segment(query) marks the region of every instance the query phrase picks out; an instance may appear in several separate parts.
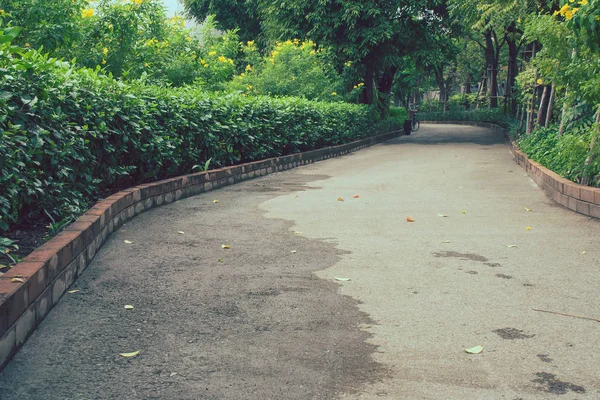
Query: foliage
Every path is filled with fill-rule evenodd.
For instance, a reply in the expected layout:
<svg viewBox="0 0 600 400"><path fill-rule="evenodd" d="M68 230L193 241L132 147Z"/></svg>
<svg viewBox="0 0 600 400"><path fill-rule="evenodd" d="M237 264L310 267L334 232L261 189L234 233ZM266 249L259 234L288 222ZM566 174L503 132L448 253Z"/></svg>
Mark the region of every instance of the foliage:
<svg viewBox="0 0 600 400"><path fill-rule="evenodd" d="M24 28L23 34L15 40L15 44L25 47L39 48L43 47L45 51L52 52L58 56L72 58L71 50L78 45L82 35L80 24L82 10L86 8L88 3L86 0L0 0L0 8L3 12L0 17L11 20L13 25Z"/></svg>
<svg viewBox="0 0 600 400"><path fill-rule="evenodd" d="M16 264L18 260L10 254L11 252L19 250L19 246L12 240L11 239L0 236L0 254L4 255L6 257L14 264Z"/></svg>
<svg viewBox="0 0 600 400"><path fill-rule="evenodd" d="M262 31L260 22L258 18L257 2L252 0L183 0L187 14L192 17L199 23L204 23L209 17L214 16L219 21L218 26L222 31L238 29L240 38L244 42L262 39Z"/></svg>
<svg viewBox="0 0 600 400"><path fill-rule="evenodd" d="M99 0L91 2L80 0L52 0L48 3L34 0L0 0L7 2L11 12L5 15L5 19L18 26L25 26L24 34L15 43L36 49L42 46L55 58L75 59L77 65L92 68L99 66L115 77L131 80L142 78L151 83L181 86L195 82L209 89L215 88L232 77L235 71L234 62L239 50L239 37L235 31L229 31L222 34L215 30L216 22L209 17L202 32L198 33L185 27L184 20L180 17L167 18L163 3L159 0Z"/></svg>
<svg viewBox="0 0 600 400"><path fill-rule="evenodd" d="M343 99L343 85L340 77L327 61L327 52L322 49L317 49L315 44L310 41L301 42L296 39L277 43L274 49L261 58L255 56L256 48L253 42L248 42L242 51L247 59L255 61L246 65L243 72L225 86L230 90L236 90L248 94L254 94L280 96L295 96L318 100L338 101Z"/></svg>
<svg viewBox="0 0 600 400"><path fill-rule="evenodd" d="M506 127L514 121L512 117L503 113L502 110L496 108L492 109L486 109L481 109L469 111L453 110L446 112L439 111L433 112L419 112L419 119L422 121L467 121L493 123Z"/></svg>
<svg viewBox="0 0 600 400"><path fill-rule="evenodd" d="M18 32L16 28L5 29L0 38L0 230L7 230L11 224L27 218L39 217L45 209L57 222L78 214L86 209L90 201L116 188L195 171L194 167L210 159L216 167L288 154L352 141L374 133L373 110L367 107L343 103L321 103L299 98L274 98L262 96L222 95L208 93L197 87L172 88L149 85L140 80L128 83L116 80L97 69L83 69L32 50L12 46L10 41Z"/></svg>
<svg viewBox="0 0 600 400"><path fill-rule="evenodd" d="M405 55L415 50L424 51L436 46L436 37L443 35L444 25L442 16L445 9L443 5L425 0L399 0L383 2L372 2L360 0L352 0L331 2L306 0L296 0L283 2L275 2L268 0L261 0L259 10L264 20L264 26L267 34L275 38L286 38L295 37L311 39L321 45L334 47L334 65L341 70L346 62L353 64L354 81L366 83L360 99L364 103L377 105L382 115L386 114L389 104L389 97L396 73L401 66Z"/></svg>
<svg viewBox="0 0 600 400"><path fill-rule="evenodd" d="M595 182L596 186L600 186L600 163L598 159L586 168L585 162L589 152L589 144L591 140L591 134L589 130L581 132L576 131L558 136L557 131L557 127L553 126L549 128L541 128L537 129L530 134L522 136L517 142L520 149L530 158L538 162L562 176L580 184L584 175L595 177Z"/></svg>

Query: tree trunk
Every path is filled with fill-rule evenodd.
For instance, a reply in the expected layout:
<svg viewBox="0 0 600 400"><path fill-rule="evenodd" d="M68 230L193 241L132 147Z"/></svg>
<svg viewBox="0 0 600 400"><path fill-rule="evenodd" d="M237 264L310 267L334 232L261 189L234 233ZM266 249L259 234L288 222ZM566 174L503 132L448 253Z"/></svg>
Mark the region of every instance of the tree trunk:
<svg viewBox="0 0 600 400"><path fill-rule="evenodd" d="M496 52L494 47L493 34L491 28L484 33L485 41L485 54L487 74L487 85L488 95L490 99L490 107L495 108L497 107L497 65L498 63L496 57L495 58Z"/></svg>
<svg viewBox="0 0 600 400"><path fill-rule="evenodd" d="M563 106L561 116L560 129L559 127L558 135L561 136L564 132L566 121L567 104L566 100L568 92L568 86L565 92L565 101L563 102Z"/></svg>
<svg viewBox="0 0 600 400"><path fill-rule="evenodd" d="M369 61L367 64L367 69L364 82L365 84L364 90L361 93L359 101L361 104L365 104L370 105L374 104L375 95L374 80L375 76L374 70L374 66Z"/></svg>
<svg viewBox="0 0 600 400"><path fill-rule="evenodd" d="M544 123L545 128L548 128L552 117L554 100L555 96L556 87L552 82L551 87L551 91L547 109L546 116L545 125Z"/></svg>
<svg viewBox="0 0 600 400"><path fill-rule="evenodd" d="M527 103L525 102L524 101L521 113L520 123L519 128L519 132L522 132L525 119L525 115L529 113L526 112Z"/></svg>
<svg viewBox="0 0 600 400"><path fill-rule="evenodd" d="M537 115L537 120L536 122L537 126L542 126L544 123L546 119L546 115L548 104L550 94L549 87L548 85L544 85L543 92L540 98L540 100L539 107Z"/></svg>
<svg viewBox="0 0 600 400"><path fill-rule="evenodd" d="M378 102L378 106L382 119L386 118L389 112L391 90L394 82L394 79L398 69L397 67L386 67L378 77L376 82Z"/></svg>
<svg viewBox="0 0 600 400"><path fill-rule="evenodd" d="M504 110L514 116L517 112L517 104L513 97L513 93L515 85L515 80L518 73L518 49L516 41L513 35L516 29L514 23L512 23L505 38L508 48L508 66L505 99Z"/></svg>

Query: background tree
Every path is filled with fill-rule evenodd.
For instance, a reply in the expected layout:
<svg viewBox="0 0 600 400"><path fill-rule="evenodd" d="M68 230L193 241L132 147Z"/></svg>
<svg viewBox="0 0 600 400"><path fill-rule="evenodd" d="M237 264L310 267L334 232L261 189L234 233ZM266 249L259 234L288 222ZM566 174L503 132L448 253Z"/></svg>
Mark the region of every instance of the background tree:
<svg viewBox="0 0 600 400"><path fill-rule="evenodd" d="M230 30L239 29L238 34L241 40L245 42L250 41L258 41L262 43L262 28L259 20L256 0L183 0L187 15L195 19L197 22L202 23L211 15L215 16L218 23L217 27L223 31Z"/></svg>
<svg viewBox="0 0 600 400"><path fill-rule="evenodd" d="M317 2L309 0L294 0L285 2L262 0L259 9L265 31L269 37L284 39L297 37L310 39L321 45L330 46L336 50L334 62L340 67L350 61L357 75L362 77L365 87L360 98L361 103L377 105L382 115L386 114L390 101L390 94L397 71L402 65L404 56L416 50L426 50L432 46L432 33L444 27L443 14L446 10L435 2L423 0L412 1L402 0L379 2L356 0Z"/></svg>

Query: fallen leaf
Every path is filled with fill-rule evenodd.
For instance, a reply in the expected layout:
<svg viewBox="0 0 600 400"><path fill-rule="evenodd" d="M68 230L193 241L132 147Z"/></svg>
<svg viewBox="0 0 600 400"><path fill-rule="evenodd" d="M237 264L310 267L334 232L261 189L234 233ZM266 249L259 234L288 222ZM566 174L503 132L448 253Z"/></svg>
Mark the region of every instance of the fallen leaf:
<svg viewBox="0 0 600 400"><path fill-rule="evenodd" d="M512 244L514 245L505 245L505 247L510 248L515 248L518 246L516 245Z"/></svg>
<svg viewBox="0 0 600 400"><path fill-rule="evenodd" d="M230 245L224 244L222 244L222 248L225 249L230 249Z"/></svg>
<svg viewBox="0 0 600 400"><path fill-rule="evenodd" d="M11 281L13 283L23 283L26 281L22 278L14 277L16 278L12 278Z"/></svg>
<svg viewBox="0 0 600 400"><path fill-rule="evenodd" d="M531 230L531 227L529 226L525 228L528 232L529 231Z"/></svg>
<svg viewBox="0 0 600 400"><path fill-rule="evenodd" d="M291 253L297 253L297 251L296 250L292 250Z"/></svg>
<svg viewBox="0 0 600 400"><path fill-rule="evenodd" d="M354 199L357 199L361 197L358 195L353 196Z"/></svg>
<svg viewBox="0 0 600 400"><path fill-rule="evenodd" d="M415 222L415 220L411 217L407 217L406 220L408 222Z"/></svg>
<svg viewBox="0 0 600 400"><path fill-rule="evenodd" d="M170 377L173 377L177 375L177 373L176 372L172 372L171 374L170 372Z"/></svg>
<svg viewBox="0 0 600 400"><path fill-rule="evenodd" d="M344 200L344 199L340 197L339 196L337 200L343 202Z"/></svg>
<svg viewBox="0 0 600 400"><path fill-rule="evenodd" d="M218 201L220 200L215 199L214 201L213 199L213 203L215 203L215 204L220 202Z"/></svg>
<svg viewBox="0 0 600 400"><path fill-rule="evenodd" d="M17 278L23 278L23 275L22 274L18 274L14 276Z"/></svg>
<svg viewBox="0 0 600 400"><path fill-rule="evenodd" d="M335 277L334 279L338 281L349 281L352 279L350 278L345 278Z"/></svg>
<svg viewBox="0 0 600 400"><path fill-rule="evenodd" d="M480 354L483 350L483 346L479 345L468 349L464 349L464 351L470 354Z"/></svg>
<svg viewBox="0 0 600 400"><path fill-rule="evenodd" d="M139 353L140 355L141 350L138 350L138 351L127 353L120 353L119 355L126 358L131 358L136 357Z"/></svg>
<svg viewBox="0 0 600 400"><path fill-rule="evenodd" d="M129 244L133 244L133 241L125 240L124 239L124 243Z"/></svg>
<svg viewBox="0 0 600 400"><path fill-rule="evenodd" d="M462 214L467 214L467 212L468 211L464 210L463 209Z"/></svg>
<svg viewBox="0 0 600 400"><path fill-rule="evenodd" d="M224 261L224 259L220 258L222 259L218 259L218 262L223 263Z"/></svg>
<svg viewBox="0 0 600 400"><path fill-rule="evenodd" d="M71 290L66 293L72 294L80 292L80 290Z"/></svg>
<svg viewBox="0 0 600 400"><path fill-rule="evenodd" d="M134 306L132 305L125 305L124 308L125 309L129 310L134 309Z"/></svg>
<svg viewBox="0 0 600 400"><path fill-rule="evenodd" d="M294 232L296 235L302 235L302 232L299 232L298 231Z"/></svg>
<svg viewBox="0 0 600 400"><path fill-rule="evenodd" d="M524 208L526 212L531 212L532 210L532 209L525 207Z"/></svg>
<svg viewBox="0 0 600 400"><path fill-rule="evenodd" d="M177 233L182 235L186 233L183 231L177 231Z"/></svg>
<svg viewBox="0 0 600 400"><path fill-rule="evenodd" d="M444 240L446 241L442 241L442 243L450 243L450 240Z"/></svg>
<svg viewBox="0 0 600 400"><path fill-rule="evenodd" d="M0 264L0 269L4 269L9 267L8 266L4 264Z"/></svg>
<svg viewBox="0 0 600 400"><path fill-rule="evenodd" d="M583 251L579 253L582 255L586 254L586 251Z"/></svg>
<svg viewBox="0 0 600 400"><path fill-rule="evenodd" d="M442 217L448 217L448 215L442 214L437 214L437 216Z"/></svg>

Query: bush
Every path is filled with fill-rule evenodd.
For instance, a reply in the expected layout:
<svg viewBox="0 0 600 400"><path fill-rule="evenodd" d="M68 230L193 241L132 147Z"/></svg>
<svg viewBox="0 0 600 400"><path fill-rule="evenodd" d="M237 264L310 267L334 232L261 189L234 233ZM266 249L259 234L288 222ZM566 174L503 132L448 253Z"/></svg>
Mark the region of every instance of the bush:
<svg viewBox="0 0 600 400"><path fill-rule="evenodd" d="M502 109L498 108L492 109L481 109L470 111L450 111L445 113L440 111L436 112L419 112L419 119L422 121L468 121L494 123L506 127L513 121L512 117L503 113Z"/></svg>
<svg viewBox="0 0 600 400"><path fill-rule="evenodd" d="M375 133L372 108L344 103L321 103L299 98L274 98L233 94L220 97L193 87L169 88L147 85L140 81L124 83L104 74L98 69L82 69L31 50L12 47L9 40L17 34L16 29L0 33L0 156L0 230L7 230L9 225L29 217L37 217L46 212L58 221L82 213L91 201L116 188L197 171L196 166L212 160L211 166L222 166L299 152L349 142Z"/></svg>
<svg viewBox="0 0 600 400"><path fill-rule="evenodd" d="M600 175L600 160L597 156L594 162L585 171L585 162L588 157L593 130L589 130L583 133L566 133L561 136L558 136L556 127L547 128L539 128L535 130L529 135L524 135L519 138L517 142L520 149L531 159L536 161L560 175L574 182L581 183L584 173L588 176L594 177L593 182L596 186L600 185L598 178Z"/></svg>
<svg viewBox="0 0 600 400"><path fill-rule="evenodd" d="M245 67L243 72L226 85L228 91L238 91L248 94L255 94L279 96L295 96L315 100L321 100L338 101L343 99L343 82L331 64L326 61L326 51L316 49L316 45L310 41L289 40L277 44L274 49L262 58L257 57L257 49L254 42L248 42L242 49L244 56L249 62Z"/></svg>

